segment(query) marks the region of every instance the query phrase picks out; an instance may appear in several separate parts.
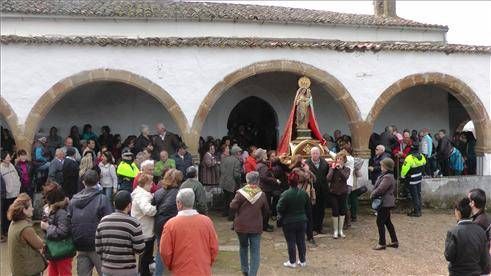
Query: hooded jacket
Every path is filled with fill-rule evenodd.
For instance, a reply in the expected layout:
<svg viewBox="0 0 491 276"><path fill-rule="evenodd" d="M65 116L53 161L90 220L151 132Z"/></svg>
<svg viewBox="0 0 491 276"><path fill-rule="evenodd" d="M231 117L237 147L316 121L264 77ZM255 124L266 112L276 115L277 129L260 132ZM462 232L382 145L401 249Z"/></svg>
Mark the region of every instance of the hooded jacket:
<svg viewBox="0 0 491 276"><path fill-rule="evenodd" d="M95 251L95 234L97 226L102 218L103 217L112 213L113 209L111 202L96 186L91 187L87 187L80 192L74 195L69 204L68 209L69 216L71 220L71 232L74 244L78 252L79 251Z"/></svg>

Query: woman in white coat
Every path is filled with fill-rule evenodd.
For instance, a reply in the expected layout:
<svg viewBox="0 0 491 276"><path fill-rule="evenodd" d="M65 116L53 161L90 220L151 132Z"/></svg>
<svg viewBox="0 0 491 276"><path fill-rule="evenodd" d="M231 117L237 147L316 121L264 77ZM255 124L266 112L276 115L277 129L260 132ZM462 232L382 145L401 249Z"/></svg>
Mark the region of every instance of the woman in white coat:
<svg viewBox="0 0 491 276"><path fill-rule="evenodd" d="M152 205L151 202L153 197L150 192L153 181L153 176L148 174L143 174L139 176L138 185L132 193L132 200L131 215L137 219L140 223L145 241L145 248L143 254L140 255L139 260L139 274L143 276L151 275L150 273L149 266L153 260L154 238L154 217L157 211L156 206Z"/></svg>
<svg viewBox="0 0 491 276"><path fill-rule="evenodd" d="M7 218L7 211L10 206L14 201L19 194L21 186L20 178L17 171L15 167L11 162L11 157L9 153L5 151L1 151L1 156L0 170L1 178L1 185L4 186L1 190L1 205L0 203L1 211L1 235L0 242L5 242L10 222Z"/></svg>

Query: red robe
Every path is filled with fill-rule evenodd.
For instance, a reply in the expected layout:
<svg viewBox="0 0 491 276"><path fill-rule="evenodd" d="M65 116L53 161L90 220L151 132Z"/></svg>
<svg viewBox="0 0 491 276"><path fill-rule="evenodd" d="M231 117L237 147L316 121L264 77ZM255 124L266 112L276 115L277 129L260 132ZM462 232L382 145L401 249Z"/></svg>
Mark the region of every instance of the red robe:
<svg viewBox="0 0 491 276"><path fill-rule="evenodd" d="M285 130L277 149L278 156L284 153L289 154L289 144L292 139L295 123L295 114L296 112L295 103L294 101L292 109L285 127ZM314 138L318 140L324 145L326 142L321 133L317 124L312 106L310 104L309 109L309 118L308 127L311 131Z"/></svg>

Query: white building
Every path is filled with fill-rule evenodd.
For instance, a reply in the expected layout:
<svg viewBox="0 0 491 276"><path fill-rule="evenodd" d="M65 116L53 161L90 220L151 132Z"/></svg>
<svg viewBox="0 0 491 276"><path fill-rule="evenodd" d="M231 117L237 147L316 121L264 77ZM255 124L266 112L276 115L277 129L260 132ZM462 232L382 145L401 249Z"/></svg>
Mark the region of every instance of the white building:
<svg viewBox="0 0 491 276"><path fill-rule="evenodd" d="M97 132L102 125L110 125L113 132L124 136L138 133L139 124L163 121L169 129L181 135L191 152L197 154L199 136L224 136L238 120L247 120L258 125L265 125L264 131L276 130L276 136L281 135L297 88L296 81L302 74L312 78L315 109L321 131L331 133L336 129L352 135L355 154L365 158L369 155L368 143L371 132L381 132L386 125L393 124L402 129L430 128L433 133L442 128L452 132L470 120L474 122L477 139L478 169L480 174L491 175L491 47L447 44L445 40L448 27L420 23L395 16L395 3L387 0L376 0L375 16L278 7L194 2L91 0L84 1L24 0L3 0L1 23L1 104L2 124L10 128L19 147L28 149L38 131L46 134L51 126L57 126L62 137L68 135L70 126L91 123Z"/></svg>

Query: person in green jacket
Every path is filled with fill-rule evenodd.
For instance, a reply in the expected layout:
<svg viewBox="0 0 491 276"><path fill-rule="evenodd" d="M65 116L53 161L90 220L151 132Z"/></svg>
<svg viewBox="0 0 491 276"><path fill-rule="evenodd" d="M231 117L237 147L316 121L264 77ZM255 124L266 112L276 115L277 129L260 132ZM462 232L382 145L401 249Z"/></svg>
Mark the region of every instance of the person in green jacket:
<svg viewBox="0 0 491 276"><path fill-rule="evenodd" d="M402 166L401 171L401 178L404 179L408 177L406 181L408 190L410 194L414 209L406 215L416 217L421 217L421 184L423 176L423 172L426 163L426 159L423 154L419 153L419 144L416 142L414 142L411 147L410 155L407 155Z"/></svg>
<svg viewBox="0 0 491 276"><path fill-rule="evenodd" d="M160 159L159 161L155 163L153 176L160 178L159 179L163 178L164 172L169 169L173 168L175 169L176 167L175 160L169 158L168 152L164 150L160 152Z"/></svg>
<svg viewBox="0 0 491 276"><path fill-rule="evenodd" d="M288 176L288 181L290 188L282 193L277 205L277 211L281 219L283 231L287 243L289 260L282 264L286 267L295 268L296 266L296 248L298 248L299 256L299 260L298 264L302 267L306 266L306 246L305 239L307 224L307 214L311 205L309 203L310 199L306 192L298 188L299 179L299 175L293 172Z"/></svg>

